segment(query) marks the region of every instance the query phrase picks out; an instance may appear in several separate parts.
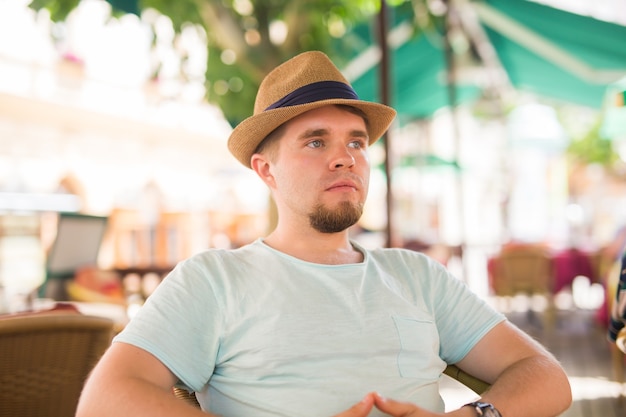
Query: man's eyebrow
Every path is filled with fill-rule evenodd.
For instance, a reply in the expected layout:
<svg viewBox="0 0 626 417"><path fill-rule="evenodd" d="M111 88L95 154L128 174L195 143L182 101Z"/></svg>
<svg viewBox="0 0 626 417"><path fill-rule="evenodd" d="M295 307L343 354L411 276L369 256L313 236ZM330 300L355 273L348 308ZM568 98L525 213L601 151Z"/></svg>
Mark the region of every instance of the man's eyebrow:
<svg viewBox="0 0 626 417"><path fill-rule="evenodd" d="M324 128L317 129L308 129L298 136L298 139L303 140L313 137L325 136L329 134L329 130ZM365 139L369 139L369 136L366 130L355 129L350 132L350 136L355 137L363 138Z"/></svg>
<svg viewBox="0 0 626 417"><path fill-rule="evenodd" d="M328 134L329 133L328 129L323 128L320 128L316 129L308 129L299 135L298 134L298 139L303 140L313 137L323 136Z"/></svg>
<svg viewBox="0 0 626 417"><path fill-rule="evenodd" d="M365 138L363 139L368 139L369 137L369 136L367 132L363 130L355 130L351 131L351 136Z"/></svg>

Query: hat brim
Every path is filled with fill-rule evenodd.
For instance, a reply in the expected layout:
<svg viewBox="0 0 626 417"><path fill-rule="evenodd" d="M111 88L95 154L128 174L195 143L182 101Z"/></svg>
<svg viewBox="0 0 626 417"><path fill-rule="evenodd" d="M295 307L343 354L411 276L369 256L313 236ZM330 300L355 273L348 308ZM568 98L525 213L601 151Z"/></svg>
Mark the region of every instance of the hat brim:
<svg viewBox="0 0 626 417"><path fill-rule="evenodd" d="M343 104L357 108L364 112L367 117L369 126L368 132L370 145L375 142L388 130L396 115L396 111L392 108L383 104L351 99L327 99L304 104L273 109L249 117L235 127L228 140L228 148L238 161L250 169L251 158L261 141L277 128L286 122L310 110L329 105Z"/></svg>

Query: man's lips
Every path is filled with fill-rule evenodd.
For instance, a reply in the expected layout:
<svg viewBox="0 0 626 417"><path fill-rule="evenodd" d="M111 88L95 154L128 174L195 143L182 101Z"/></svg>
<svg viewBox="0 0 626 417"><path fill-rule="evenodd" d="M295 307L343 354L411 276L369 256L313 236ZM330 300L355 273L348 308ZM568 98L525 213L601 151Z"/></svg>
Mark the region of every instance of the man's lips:
<svg viewBox="0 0 626 417"><path fill-rule="evenodd" d="M358 190L358 187L355 182L349 181L341 181L331 185L331 186L327 188L327 191L340 190L350 190L354 191Z"/></svg>

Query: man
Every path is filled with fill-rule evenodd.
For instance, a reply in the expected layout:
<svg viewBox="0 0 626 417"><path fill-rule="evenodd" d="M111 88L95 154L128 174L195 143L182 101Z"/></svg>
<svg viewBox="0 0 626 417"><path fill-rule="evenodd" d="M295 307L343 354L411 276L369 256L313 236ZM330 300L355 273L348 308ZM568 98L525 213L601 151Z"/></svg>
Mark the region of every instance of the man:
<svg viewBox="0 0 626 417"><path fill-rule="evenodd" d="M449 415L476 416L529 417L556 416L572 401L567 376L553 357L467 289L461 281L449 275L440 264L416 252L402 249L366 250L349 239L348 228L358 221L367 195L369 176L368 147L384 133L395 117L395 111L383 105L361 101L333 63L321 52L306 52L272 70L260 86L253 115L235 128L227 146L240 163L254 170L270 189L279 213L277 227L266 237L236 250L209 250L179 264L157 289L97 365L87 383L78 408L77 416L182 416L205 415L170 395L170 388L177 383L195 391L203 408L213 415L228 417L295 417L440 416L445 408L438 392L438 378L448 362L493 384L480 403L460 408Z"/></svg>
<svg viewBox="0 0 626 417"><path fill-rule="evenodd" d="M626 251L623 251L621 259L615 262L619 265L619 271L609 278L609 285L611 290L615 289L615 296L610 305L612 306L609 319L608 336L609 340L617 344L620 349L626 353L626 332L625 328L626 324Z"/></svg>

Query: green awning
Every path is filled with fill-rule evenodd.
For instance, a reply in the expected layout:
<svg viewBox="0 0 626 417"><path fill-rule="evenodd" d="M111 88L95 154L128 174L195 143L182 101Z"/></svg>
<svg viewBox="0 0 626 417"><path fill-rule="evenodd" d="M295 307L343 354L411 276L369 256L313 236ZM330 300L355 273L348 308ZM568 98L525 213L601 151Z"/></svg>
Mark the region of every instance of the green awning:
<svg viewBox="0 0 626 417"><path fill-rule="evenodd" d="M475 8L493 46L512 83L516 88L559 100L578 104L598 109L602 108L604 96L607 86L626 75L626 27L523 0L489 0L475 3Z"/></svg>
<svg viewBox="0 0 626 417"><path fill-rule="evenodd" d="M130 14L134 14L138 16L140 15L139 4L139 0L106 0L112 7L115 10Z"/></svg>
<svg viewBox="0 0 626 417"><path fill-rule="evenodd" d="M389 36L392 44L390 53L391 79L389 85L392 106L397 110L399 121L430 117L436 110L449 105L446 77L447 73L442 33L437 32L414 34L412 26L413 14L410 2L389 9L391 24ZM349 36L349 42L355 46L354 58L343 70L361 99L380 102L380 72L378 63L380 59L380 50L377 44L375 24L357 27ZM482 93L477 86L467 85L457 85L457 103L475 99Z"/></svg>
<svg viewBox="0 0 626 417"><path fill-rule="evenodd" d="M512 85L518 89L532 92L547 98L601 109L607 87L626 75L626 27L571 13L525 0L486 0L472 2L468 5L488 37ZM390 87L391 105L398 110L400 121L428 117L441 108L449 105L447 92L445 56L440 34L412 36L402 34L413 19L411 7L399 7L392 10L393 20L390 37L394 39L390 56ZM367 100L379 101L379 76L374 27L360 27L350 36L359 37L363 43L369 42L346 68L346 72L359 96ZM466 83L457 83L457 103L471 101L480 96L480 87Z"/></svg>

